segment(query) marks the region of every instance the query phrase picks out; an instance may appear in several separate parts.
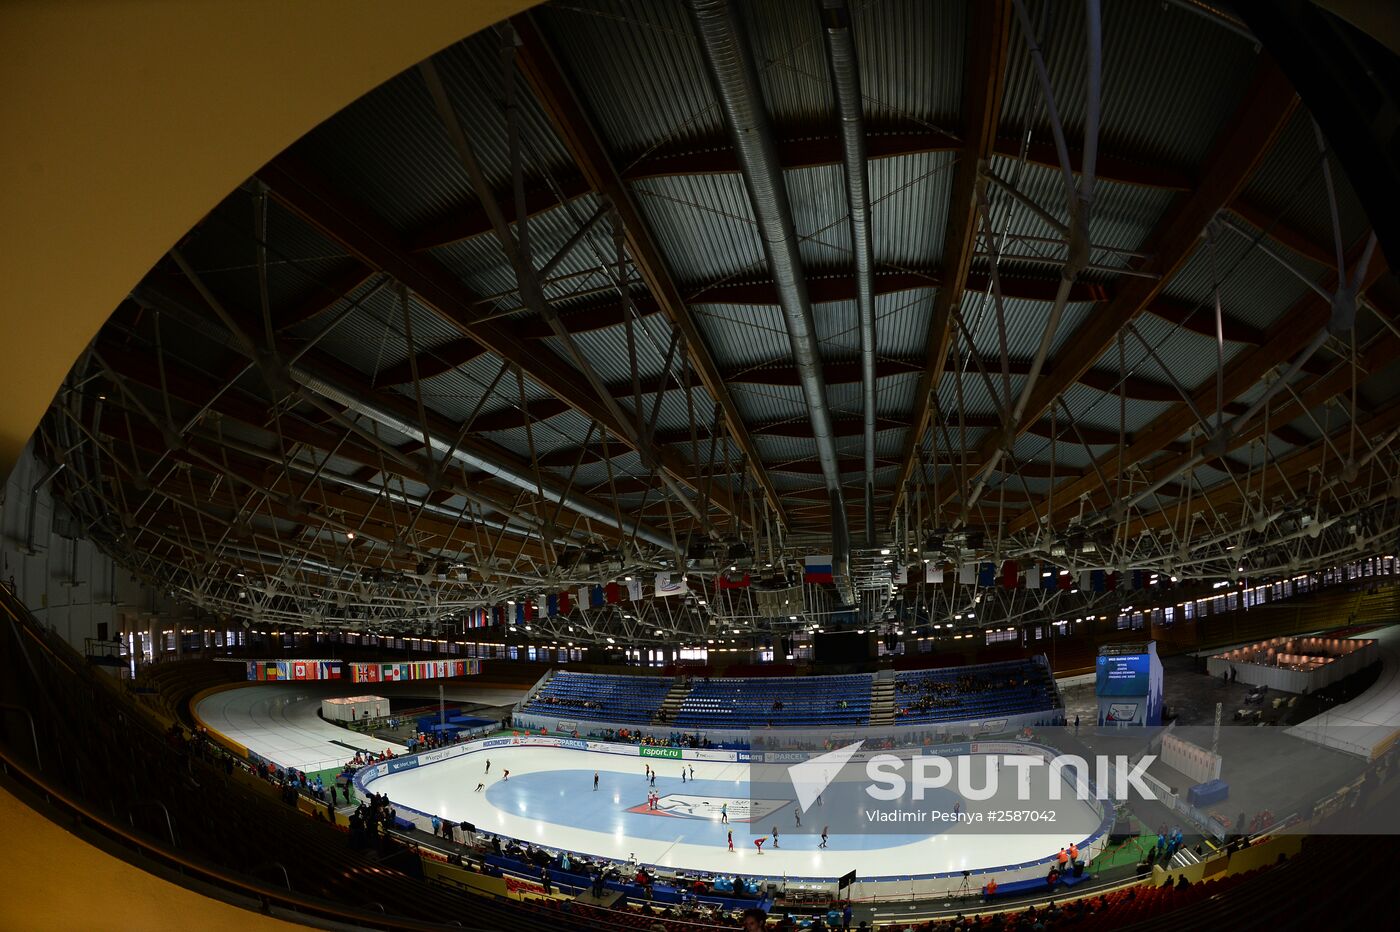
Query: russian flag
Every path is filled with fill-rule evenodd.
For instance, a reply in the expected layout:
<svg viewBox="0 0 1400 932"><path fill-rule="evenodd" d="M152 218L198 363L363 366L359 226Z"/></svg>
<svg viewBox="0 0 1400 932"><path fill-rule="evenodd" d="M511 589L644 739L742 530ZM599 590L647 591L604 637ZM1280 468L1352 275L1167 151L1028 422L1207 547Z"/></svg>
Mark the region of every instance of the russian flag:
<svg viewBox="0 0 1400 932"><path fill-rule="evenodd" d="M572 609L572 599L571 592L567 589L561 591L558 595L558 602L557 600L558 612L562 615L568 615Z"/></svg>
<svg viewBox="0 0 1400 932"><path fill-rule="evenodd" d="M996 570L995 564L988 562L979 563L977 585L984 587L990 587L995 584Z"/></svg>
<svg viewBox="0 0 1400 932"><path fill-rule="evenodd" d="M590 587L589 592L590 607L599 608L604 607L605 601L605 595L603 585L596 584Z"/></svg>
<svg viewBox="0 0 1400 932"><path fill-rule="evenodd" d="M557 594L548 594L546 597L546 609L548 617L556 617L559 613L558 597Z"/></svg>
<svg viewBox="0 0 1400 932"><path fill-rule="evenodd" d="M810 555L804 558L804 583L811 584L834 583L833 560L832 555Z"/></svg>

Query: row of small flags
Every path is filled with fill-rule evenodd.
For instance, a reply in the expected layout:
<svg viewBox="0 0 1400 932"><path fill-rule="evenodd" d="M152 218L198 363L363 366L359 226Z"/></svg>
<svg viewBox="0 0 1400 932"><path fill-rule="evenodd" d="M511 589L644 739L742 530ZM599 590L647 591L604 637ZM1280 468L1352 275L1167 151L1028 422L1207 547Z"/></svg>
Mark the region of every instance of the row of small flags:
<svg viewBox="0 0 1400 932"><path fill-rule="evenodd" d="M338 679L345 678L357 683L390 682L474 675L480 673L480 660L469 659L382 663L368 663L333 660L288 660L270 661L256 660L247 662L247 679L251 681L300 681Z"/></svg>
<svg viewBox="0 0 1400 932"><path fill-rule="evenodd" d="M1080 590L1094 592L1144 589L1153 586L1170 586L1170 578L1144 570L1109 571L1101 569L1070 571L1046 562L1006 560L999 564L992 562L969 563L960 565L928 563L893 567L893 583L901 587L919 581L911 571L923 566L923 583L934 585L955 582L970 586L1059 590ZM648 595L642 579L636 575L623 581L603 583L521 597L506 603L470 609L462 622L465 628L528 623L536 619L569 615L575 608L596 609L629 601L640 601ZM803 583L810 585L830 584L834 581L832 555L815 555L804 558ZM658 598L676 597L691 590L685 574L657 573L650 594ZM714 577L713 589L719 591L751 588L749 573L721 573Z"/></svg>
<svg viewBox="0 0 1400 932"><path fill-rule="evenodd" d="M646 595L646 587L640 577L634 576L623 581L603 583L521 597L502 604L471 609L464 618L464 627L471 628L511 624L524 624L539 618L569 615L576 608L600 608L628 601L641 601ZM651 592L656 597L663 598L682 595L689 591L689 582L683 574L657 573ZM740 582L718 583L719 588L748 587L749 580L746 574Z"/></svg>
<svg viewBox="0 0 1400 932"><path fill-rule="evenodd" d="M1021 588L1049 590L1081 590L1093 592L1124 590L1140 590L1155 586L1170 587L1171 577L1140 569L1113 571L1098 569L1071 571L1047 562L1033 561L1024 564L1015 560L1006 560L999 565L993 562L968 563L958 566L930 563L924 565L924 583L941 584L954 581L960 584L984 587ZM903 566L894 569L893 580L896 587L911 583L910 569L915 567Z"/></svg>

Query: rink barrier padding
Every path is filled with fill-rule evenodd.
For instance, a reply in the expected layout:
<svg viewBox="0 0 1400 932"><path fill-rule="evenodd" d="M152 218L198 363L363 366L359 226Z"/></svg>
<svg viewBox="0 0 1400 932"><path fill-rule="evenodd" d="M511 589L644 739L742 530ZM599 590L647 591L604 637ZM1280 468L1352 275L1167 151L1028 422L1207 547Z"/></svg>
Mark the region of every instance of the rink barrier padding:
<svg viewBox="0 0 1400 932"><path fill-rule="evenodd" d="M371 783L385 776L477 753L508 747L547 747L641 758L643 746L539 735L520 735L479 740L383 761L360 768L351 778L358 793L366 797ZM861 900L897 897L948 895L962 886L962 871L934 873L881 876L858 879ZM1027 741L970 741L922 748L922 754L1033 754L1048 758L1058 754L1054 749ZM706 749L667 748L681 753L680 759L728 763L787 763L810 758L806 753L764 751L733 751ZM970 870L969 879L975 890L994 877L999 885L1043 878L1056 859L1055 855L1033 861ZM1093 791L1088 802L1099 809L1101 818L1098 828L1078 844L1086 866L1107 846L1116 815L1112 801L1096 799ZM747 878L767 882L829 885L831 894L836 894L838 877L746 874ZM397 814L428 834L433 834L431 814L394 802ZM644 864L655 871L693 870L693 868ZM526 839L515 840L551 851L565 850ZM575 852L612 863L622 863L609 856L580 851ZM864 760L884 751L860 752L852 756L852 760Z"/></svg>
<svg viewBox="0 0 1400 932"><path fill-rule="evenodd" d="M189 701L188 708L193 720L217 743L243 760L253 760L253 756L247 747L225 736L209 726L198 713L198 706L205 699L215 694L234 689L243 688L251 684L245 682L221 684L204 689L195 694Z"/></svg>

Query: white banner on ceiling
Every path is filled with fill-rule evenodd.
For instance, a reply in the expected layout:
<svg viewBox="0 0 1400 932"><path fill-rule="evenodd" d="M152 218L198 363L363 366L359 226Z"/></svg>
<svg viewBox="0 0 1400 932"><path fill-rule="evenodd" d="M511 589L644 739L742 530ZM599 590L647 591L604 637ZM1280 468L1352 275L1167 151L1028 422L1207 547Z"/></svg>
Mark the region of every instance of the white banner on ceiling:
<svg viewBox="0 0 1400 932"><path fill-rule="evenodd" d="M666 597L680 595L688 591L688 585L686 579L683 575L677 575L670 573L657 573L655 580L655 596L660 597Z"/></svg>

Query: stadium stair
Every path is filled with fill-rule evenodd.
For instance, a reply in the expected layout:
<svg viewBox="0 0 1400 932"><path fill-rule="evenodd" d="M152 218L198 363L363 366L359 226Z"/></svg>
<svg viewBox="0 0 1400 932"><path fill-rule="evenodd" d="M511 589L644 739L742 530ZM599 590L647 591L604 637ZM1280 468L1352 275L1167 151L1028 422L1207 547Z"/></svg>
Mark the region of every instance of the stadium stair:
<svg viewBox="0 0 1400 932"><path fill-rule="evenodd" d="M666 694L653 718L653 723L668 723L673 722L682 704L690 693L692 686L689 681L678 678L676 682Z"/></svg>
<svg viewBox="0 0 1400 932"><path fill-rule="evenodd" d="M882 671L872 680L870 702L870 725L875 726L888 726L894 724L895 698L895 687L892 671Z"/></svg>

